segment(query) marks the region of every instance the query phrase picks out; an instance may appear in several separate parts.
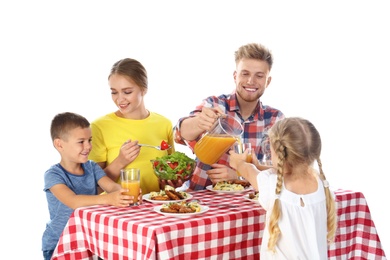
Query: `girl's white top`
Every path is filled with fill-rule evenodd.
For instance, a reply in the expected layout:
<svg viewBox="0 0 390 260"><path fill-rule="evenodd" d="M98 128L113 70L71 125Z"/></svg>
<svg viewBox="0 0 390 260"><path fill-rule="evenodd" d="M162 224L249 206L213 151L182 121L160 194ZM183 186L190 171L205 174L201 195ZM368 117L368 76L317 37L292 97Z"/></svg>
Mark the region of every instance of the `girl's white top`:
<svg viewBox="0 0 390 260"><path fill-rule="evenodd" d="M327 222L326 199L322 181L318 177L318 188L316 192L309 194L302 195L291 192L283 186L280 196L282 212L281 217L278 222L281 232L279 239L275 247L276 253L267 250L269 237L268 224L276 196L275 191L277 176L274 169L259 172L257 180L259 191L259 204L267 211L266 218L266 225L264 230L261 248L261 259L282 259L295 260L293 259L307 260L328 259L327 254L328 249L327 240ZM301 198L305 206L301 206Z"/></svg>

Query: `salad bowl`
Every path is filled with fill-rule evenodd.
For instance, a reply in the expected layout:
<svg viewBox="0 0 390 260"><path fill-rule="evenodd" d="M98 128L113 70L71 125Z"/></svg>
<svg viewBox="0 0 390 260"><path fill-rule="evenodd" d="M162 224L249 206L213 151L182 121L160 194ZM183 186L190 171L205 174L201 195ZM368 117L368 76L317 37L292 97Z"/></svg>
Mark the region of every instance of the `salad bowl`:
<svg viewBox="0 0 390 260"><path fill-rule="evenodd" d="M176 180L181 179L183 182L189 180L191 177L196 165L196 160L192 159L185 154L181 152L176 151L170 155L166 155L162 157L158 157L151 161L153 169L155 174L159 179L166 180Z"/></svg>

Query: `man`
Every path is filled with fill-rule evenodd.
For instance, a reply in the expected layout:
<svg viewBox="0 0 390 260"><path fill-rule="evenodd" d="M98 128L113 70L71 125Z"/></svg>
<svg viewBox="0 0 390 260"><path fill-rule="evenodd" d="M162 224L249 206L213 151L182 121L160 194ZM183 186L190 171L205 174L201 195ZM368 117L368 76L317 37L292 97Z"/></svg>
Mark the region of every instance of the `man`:
<svg viewBox="0 0 390 260"><path fill-rule="evenodd" d="M266 132L275 122L284 118L284 114L277 109L262 104L260 98L263 94L270 83L272 78L270 74L273 62L273 58L272 54L264 45L253 43L241 46L235 53L236 70L232 73L237 88L230 94L223 94L219 96L210 96L203 100L199 106L186 117L180 118L174 130L175 142L181 144L188 145L194 152L194 147L197 141L201 138L203 133L210 130L215 122L221 114L227 114L233 116L242 123L244 130L241 142L251 143L258 160L261 160L264 154L270 153L269 147L261 147L268 139ZM235 170L229 167L229 154L227 153L221 157L217 163L210 165L205 164L197 159L197 165L189 185L189 190L200 190L213 183L230 179L237 179L237 174Z"/></svg>

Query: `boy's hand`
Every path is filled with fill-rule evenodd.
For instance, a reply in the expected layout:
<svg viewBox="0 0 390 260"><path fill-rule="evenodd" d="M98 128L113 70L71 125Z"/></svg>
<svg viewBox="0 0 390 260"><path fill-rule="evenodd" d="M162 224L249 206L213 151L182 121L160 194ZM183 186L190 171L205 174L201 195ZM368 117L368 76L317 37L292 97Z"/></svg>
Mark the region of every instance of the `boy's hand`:
<svg viewBox="0 0 390 260"><path fill-rule="evenodd" d="M120 207L126 207L133 203L133 196L132 196L121 194L127 191L127 189L120 188L122 189L115 191L114 191L107 194L106 195L108 198L108 204L113 206Z"/></svg>

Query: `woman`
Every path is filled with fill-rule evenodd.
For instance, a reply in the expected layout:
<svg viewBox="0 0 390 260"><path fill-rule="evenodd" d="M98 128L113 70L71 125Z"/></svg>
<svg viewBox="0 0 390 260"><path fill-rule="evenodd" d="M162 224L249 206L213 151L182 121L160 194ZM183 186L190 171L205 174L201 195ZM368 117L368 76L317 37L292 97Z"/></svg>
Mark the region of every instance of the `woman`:
<svg viewBox="0 0 390 260"><path fill-rule="evenodd" d="M110 178L119 183L120 170L124 168L140 168L141 172L141 188L144 194L160 190L158 178L155 175L150 160L169 154L174 153L173 130L171 121L165 117L157 113L147 110L144 102L144 98L148 90L148 82L146 69L139 61L130 58L126 58L118 61L114 64L108 77L108 81L111 92L112 100L118 108L117 111L107 114L97 119L91 123L93 149L88 158L93 160L99 164ZM138 144L160 145L162 141L166 142L172 147L170 149L162 150L146 147L141 148Z"/></svg>

